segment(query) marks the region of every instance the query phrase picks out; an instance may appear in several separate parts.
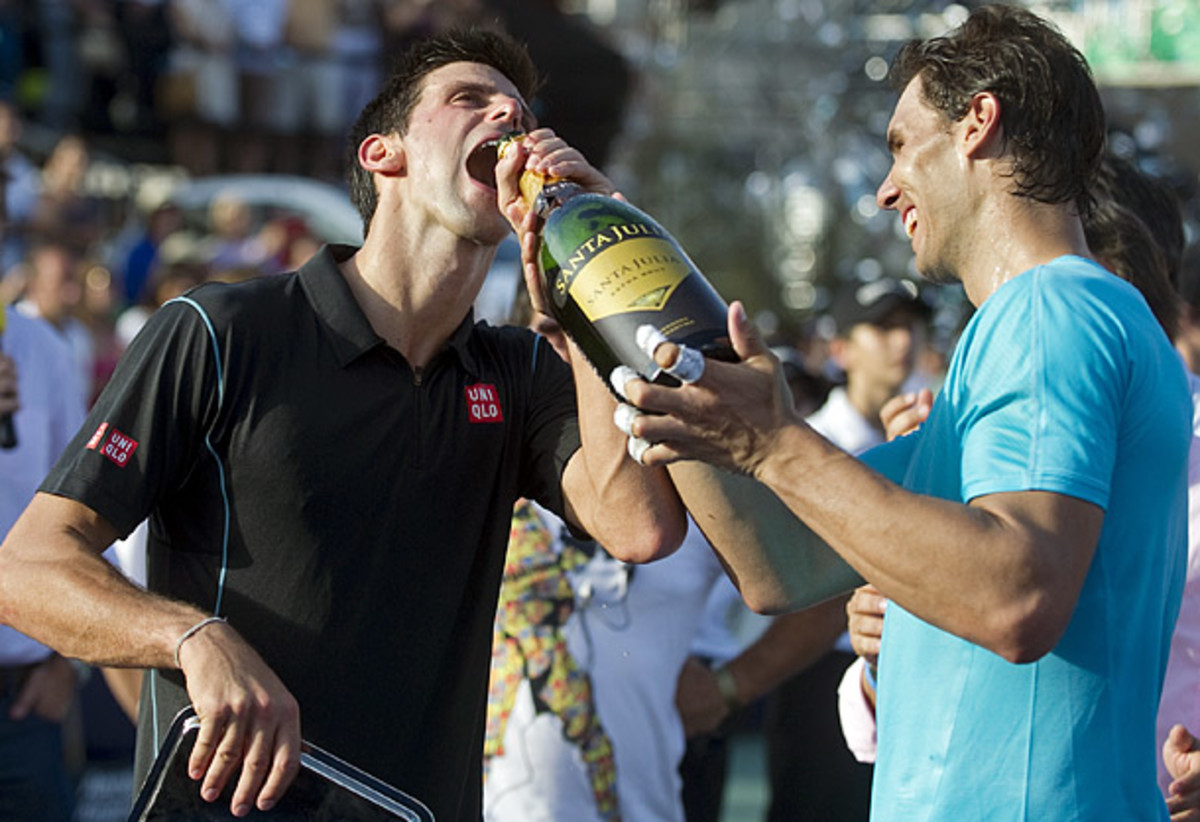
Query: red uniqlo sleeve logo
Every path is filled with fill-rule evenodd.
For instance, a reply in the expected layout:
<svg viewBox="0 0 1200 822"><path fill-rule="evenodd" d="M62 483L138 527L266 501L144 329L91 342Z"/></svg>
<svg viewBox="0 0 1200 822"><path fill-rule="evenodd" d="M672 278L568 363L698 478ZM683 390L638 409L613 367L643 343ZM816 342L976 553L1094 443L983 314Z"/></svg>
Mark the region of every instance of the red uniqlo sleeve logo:
<svg viewBox="0 0 1200 822"><path fill-rule="evenodd" d="M123 434L114 428L104 438L103 427L93 436L93 440L103 438L99 450L103 455L120 467L124 467L138 446L137 441ZM92 447L90 442L88 447Z"/></svg>
<svg viewBox="0 0 1200 822"><path fill-rule="evenodd" d="M495 423L503 421L503 415L495 386L490 384L477 384L465 388L470 423Z"/></svg>

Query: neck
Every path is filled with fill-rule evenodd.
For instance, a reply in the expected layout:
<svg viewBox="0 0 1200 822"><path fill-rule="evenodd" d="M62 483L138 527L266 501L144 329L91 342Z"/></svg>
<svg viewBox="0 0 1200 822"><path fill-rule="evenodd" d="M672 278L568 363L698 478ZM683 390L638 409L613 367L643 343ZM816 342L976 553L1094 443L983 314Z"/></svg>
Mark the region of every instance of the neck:
<svg viewBox="0 0 1200 822"><path fill-rule="evenodd" d="M970 258L959 268L960 278L970 302L978 307L1004 283L1026 271L1065 255L1091 256L1084 234L1082 223L1072 204L1046 204L1006 194L998 208L983 210L969 253Z"/></svg>
<svg viewBox="0 0 1200 822"><path fill-rule="evenodd" d="M411 242L409 233L389 230L374 223L362 248L342 264L341 269L353 294L376 333L403 356L414 369L424 367L442 347L464 318L476 299L492 262L497 247L461 242L438 242L437 232L422 232L420 242Z"/></svg>

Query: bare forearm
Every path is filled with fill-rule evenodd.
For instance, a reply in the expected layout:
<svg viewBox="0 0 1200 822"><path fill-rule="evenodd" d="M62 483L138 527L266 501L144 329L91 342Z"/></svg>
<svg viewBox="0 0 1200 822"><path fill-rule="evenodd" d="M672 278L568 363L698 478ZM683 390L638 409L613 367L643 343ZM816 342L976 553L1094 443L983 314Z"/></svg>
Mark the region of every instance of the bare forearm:
<svg viewBox="0 0 1200 822"><path fill-rule="evenodd" d="M792 513L772 490L749 476L734 474L700 461L671 463L668 470L681 499L713 547L750 609L763 613L783 613L803 608L858 586L862 581L858 574Z"/></svg>
<svg viewBox="0 0 1200 822"><path fill-rule="evenodd" d="M815 606L776 618L759 638L725 666L731 671L737 684L739 699L745 704L773 690L791 677L809 667L829 651L846 627L845 604L848 597L840 596Z"/></svg>
<svg viewBox="0 0 1200 822"><path fill-rule="evenodd" d="M5 623L68 656L97 665L173 668L176 638L205 615L190 605L170 601L135 587L99 555L115 534L100 518L80 518L84 506L56 497L40 493L18 520L0 547L0 615Z"/></svg>
<svg viewBox="0 0 1200 822"><path fill-rule="evenodd" d="M985 497L965 505L905 491L800 424L782 431L772 453L761 463L757 476L853 567L884 594L924 620L1015 660L1039 655L1051 647L1066 624L1091 557L1102 519L1099 509L1061 495L1024 492Z"/></svg>
<svg viewBox="0 0 1200 822"><path fill-rule="evenodd" d="M613 424L612 416L617 404L608 389L583 359L583 355L572 346L582 448L567 467L572 474L568 500L579 524L616 556L627 561L646 561L667 555L677 548L687 528L685 511L665 468L644 468L627 455L625 435Z"/></svg>

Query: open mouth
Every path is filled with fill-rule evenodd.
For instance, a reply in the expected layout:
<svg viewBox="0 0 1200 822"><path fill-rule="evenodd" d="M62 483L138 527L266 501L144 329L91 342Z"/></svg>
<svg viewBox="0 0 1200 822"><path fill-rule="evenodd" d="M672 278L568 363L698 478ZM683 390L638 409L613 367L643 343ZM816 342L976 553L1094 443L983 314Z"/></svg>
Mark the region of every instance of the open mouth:
<svg viewBox="0 0 1200 822"><path fill-rule="evenodd" d="M903 216L903 224L906 235L911 239L915 232L917 224L917 216L915 208L910 208Z"/></svg>
<svg viewBox="0 0 1200 822"><path fill-rule="evenodd" d="M520 136L518 131L500 137L487 140L472 151L467 160L466 166L469 176L474 180L492 189L496 188L495 168L497 163L501 145L516 136Z"/></svg>
<svg viewBox="0 0 1200 822"><path fill-rule="evenodd" d="M469 175L472 179L490 188L495 189L496 185L495 167L497 162L497 153L500 139L491 139L483 143L473 150L467 159L466 168Z"/></svg>

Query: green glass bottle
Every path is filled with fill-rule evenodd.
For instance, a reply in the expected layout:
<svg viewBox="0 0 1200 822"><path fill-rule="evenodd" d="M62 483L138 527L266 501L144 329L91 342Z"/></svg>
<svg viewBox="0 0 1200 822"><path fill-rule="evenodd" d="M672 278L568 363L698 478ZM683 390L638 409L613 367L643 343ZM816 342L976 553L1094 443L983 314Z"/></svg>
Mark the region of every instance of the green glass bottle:
<svg viewBox="0 0 1200 822"><path fill-rule="evenodd" d="M571 180L549 179L528 170L521 177L522 196L543 219L539 265L552 314L605 380L618 364L628 365L655 382L677 386L678 380L662 371L636 344L636 330L643 325L653 325L670 341L692 347L711 358L737 361L727 333L727 305L671 235L649 215L624 201L586 191Z"/></svg>

